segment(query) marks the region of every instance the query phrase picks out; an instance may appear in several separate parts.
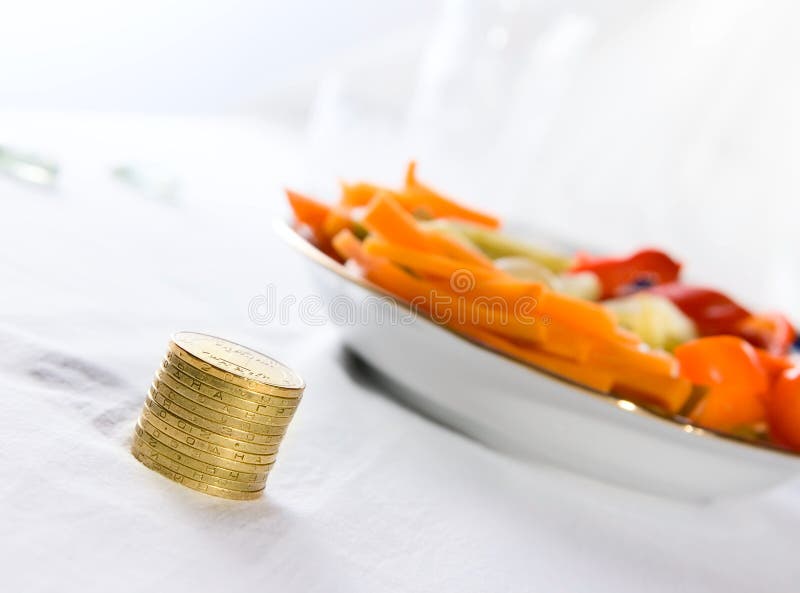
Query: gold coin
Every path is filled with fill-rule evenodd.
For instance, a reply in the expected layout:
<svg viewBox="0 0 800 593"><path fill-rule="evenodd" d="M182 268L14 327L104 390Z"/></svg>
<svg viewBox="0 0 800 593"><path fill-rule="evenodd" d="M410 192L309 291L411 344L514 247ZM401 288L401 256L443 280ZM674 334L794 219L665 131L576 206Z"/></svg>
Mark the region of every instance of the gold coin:
<svg viewBox="0 0 800 593"><path fill-rule="evenodd" d="M147 467L178 483L195 490L218 497L235 500L253 500L258 498L263 494L263 489L255 492L245 492L226 489L203 483L181 475L174 472L138 452L133 452L134 457Z"/></svg>
<svg viewBox="0 0 800 593"><path fill-rule="evenodd" d="M282 437L286 430L287 426L272 426L264 425L248 419L241 418L231 415L229 407L207 399L202 405L197 401L202 397L188 387L178 382L165 372L159 371L151 386L183 407L220 425L229 425L243 431L256 433L267 436ZM255 416L255 414L244 412L250 416Z"/></svg>
<svg viewBox="0 0 800 593"><path fill-rule="evenodd" d="M241 409L217 398L197 391L184 381L189 381L185 375L181 374L179 381L172 372L176 374L176 370L164 365L157 370L153 383L159 389L161 385L166 385L175 392L203 407L211 409L220 414L246 422L253 422L252 430L263 434L282 435L286 432L290 419L284 418L276 418Z"/></svg>
<svg viewBox="0 0 800 593"><path fill-rule="evenodd" d="M215 444L206 442L182 431L161 420L149 411L146 405L142 409L140 418L143 422L143 428L153 427L163 434L172 438L168 445L176 441L186 446L190 449L198 450L224 460L245 463L256 467L266 465L275 460L275 455L257 455L228 449ZM159 434L150 433L158 439Z"/></svg>
<svg viewBox="0 0 800 593"><path fill-rule="evenodd" d="M278 418L290 418L296 411L300 398L293 400L284 400L265 395L261 403L240 397L227 391L205 382L214 378L187 365L174 357L167 357L162 363L162 367L168 368L173 376L180 376L184 383L191 386L197 391L202 392L219 400L223 400L231 405L266 416Z"/></svg>
<svg viewBox="0 0 800 593"><path fill-rule="evenodd" d="M164 361L158 371L156 377L160 379L166 374L185 387L181 394L194 400L203 405L210 407L210 403L214 402L225 407L224 412L237 417L254 421L264 425L282 427L289 426L295 408L281 409L246 401L209 387L191 376L176 368L169 363ZM279 417L269 413L274 410L285 415ZM193 391L196 397L192 397L187 390ZM213 408L222 411L218 406Z"/></svg>
<svg viewBox="0 0 800 593"><path fill-rule="evenodd" d="M161 431L186 445L231 461L239 461L256 465L265 465L273 461L278 450L278 446L273 446L269 453L250 453L231 448L200 438L199 434L191 434L163 420L145 404L142 408L141 417Z"/></svg>
<svg viewBox="0 0 800 593"><path fill-rule="evenodd" d="M286 398L275 395L261 394L246 390L219 379L190 364L171 352L166 352L164 360L164 364L171 366L199 381L214 391L219 391L250 403L260 404L277 408L297 408L302 395L290 398Z"/></svg>
<svg viewBox="0 0 800 593"><path fill-rule="evenodd" d="M193 448L167 435L140 417L135 426L135 433L150 446L166 454L165 450L174 451L176 455L171 456L185 465L190 465L187 459L179 459L178 455L191 459L206 466L213 466L230 472L239 473L242 477L242 481L251 481L251 475L259 476L270 471L275 462L275 456L266 464L250 464L238 461L233 461L210 454ZM204 473L215 473L206 467ZM237 479L229 475L227 479ZM160 447L153 442L160 443Z"/></svg>
<svg viewBox="0 0 800 593"><path fill-rule="evenodd" d="M152 384L149 390L149 396L164 409L181 418L204 429L237 441L250 442L263 445L276 445L280 443L283 435L263 435L251 432L239 430L232 427L215 422L184 408L177 402L172 400L165 388L161 394Z"/></svg>
<svg viewBox="0 0 800 593"><path fill-rule="evenodd" d="M148 395L145 400L145 406L158 418L176 428L190 435L198 438L210 444L215 444L232 450L261 455L268 455L276 453L278 449L278 444L267 445L244 442L217 434L183 419L162 407Z"/></svg>
<svg viewBox="0 0 800 593"><path fill-rule="evenodd" d="M288 396L299 395L304 387L304 383L300 377L288 367L269 357L238 344L212 336L191 332L178 332L173 336L170 349L183 358L194 362L194 366L207 365L202 370L227 382L237 384L246 389L269 394L276 392Z"/></svg>
<svg viewBox="0 0 800 593"><path fill-rule="evenodd" d="M228 469L194 459L170 448L165 444L144 432L137 424L135 428L134 440L144 444L166 457L202 473L225 479L244 483L263 482L267 476L274 463L266 467L267 471L254 473L237 471Z"/></svg>
<svg viewBox="0 0 800 593"><path fill-rule="evenodd" d="M170 470L185 477L207 484L231 490L247 492L253 492L263 490L265 486L264 482L243 483L220 478L197 471L189 467L183 465L165 456L150 448L142 442L137 440L133 444L131 450L142 454Z"/></svg>

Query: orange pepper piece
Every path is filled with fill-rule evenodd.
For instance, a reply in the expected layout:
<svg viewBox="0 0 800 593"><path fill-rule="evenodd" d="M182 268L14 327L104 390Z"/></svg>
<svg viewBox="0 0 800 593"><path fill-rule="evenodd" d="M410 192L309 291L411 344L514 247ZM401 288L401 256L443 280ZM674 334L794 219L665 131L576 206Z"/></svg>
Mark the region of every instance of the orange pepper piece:
<svg viewBox="0 0 800 593"><path fill-rule="evenodd" d="M768 389L768 379L755 348L743 339L733 336L713 336L695 340L681 345L675 349L675 355L679 361L682 375L694 383L711 387L704 399L691 414L693 420L707 427L720 430L730 430L740 426L763 421L766 413L764 403L765 394Z"/></svg>
<svg viewBox="0 0 800 593"><path fill-rule="evenodd" d="M768 404L768 416L770 435L772 439L779 443L800 450L800 368L796 367L783 371L777 381Z"/></svg>

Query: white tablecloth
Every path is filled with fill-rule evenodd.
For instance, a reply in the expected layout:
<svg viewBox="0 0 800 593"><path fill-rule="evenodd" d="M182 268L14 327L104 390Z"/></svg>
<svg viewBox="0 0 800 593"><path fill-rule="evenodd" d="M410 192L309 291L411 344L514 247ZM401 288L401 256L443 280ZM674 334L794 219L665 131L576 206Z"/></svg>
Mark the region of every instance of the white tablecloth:
<svg viewBox="0 0 800 593"><path fill-rule="evenodd" d="M129 137L151 129L152 150L172 151L195 168L195 176L182 177L182 203L163 204L116 186L90 167L64 168L63 188L50 193L0 179L0 348L0 439L0 557L3 591L170 591L393 592L652 592L701 591L793 593L799 589L800 481L751 499L693 506L626 491L556 470L511 460L418 415L351 377L341 361L341 347L334 327L309 327L295 321L259 326L248 318L249 301L275 284L278 296L303 296L312 292L301 259L278 242L268 225L272 214L284 212L278 186L299 171L290 141L257 125L149 122L151 127L127 126ZM192 492L144 468L127 452L134 423L170 333L180 329L203 330L243 342L285 361L304 376L309 386L261 501L233 503ZM84 127L60 129L64 142L83 138L86 153L108 154L103 140L86 141Z"/></svg>

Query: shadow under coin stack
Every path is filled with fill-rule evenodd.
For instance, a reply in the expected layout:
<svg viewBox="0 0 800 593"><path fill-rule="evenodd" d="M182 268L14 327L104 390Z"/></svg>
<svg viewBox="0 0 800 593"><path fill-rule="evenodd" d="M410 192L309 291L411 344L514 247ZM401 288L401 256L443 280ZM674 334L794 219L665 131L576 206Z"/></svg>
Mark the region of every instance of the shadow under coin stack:
<svg viewBox="0 0 800 593"><path fill-rule="evenodd" d="M162 364L157 372L136 427L131 450L134 456L147 467L190 488L212 495L230 499L245 500L258 498L263 492L268 474L274 464L279 446L302 396L305 384L298 375L278 361L232 342L199 333L179 332L173 336Z"/></svg>

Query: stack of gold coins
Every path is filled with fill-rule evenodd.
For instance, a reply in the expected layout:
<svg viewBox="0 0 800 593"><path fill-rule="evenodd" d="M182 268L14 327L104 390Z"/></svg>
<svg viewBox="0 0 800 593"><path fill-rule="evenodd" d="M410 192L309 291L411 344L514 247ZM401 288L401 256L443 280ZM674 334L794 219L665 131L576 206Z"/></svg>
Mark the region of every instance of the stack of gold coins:
<svg viewBox="0 0 800 593"><path fill-rule="evenodd" d="M192 332L179 332L173 336L164 359L153 381L136 427L132 447L132 454L147 467L190 488L209 494L230 499L243 500L258 498L264 490L266 479L275 461L279 446L304 391L303 380L288 367L271 358L240 345L219 338Z"/></svg>

